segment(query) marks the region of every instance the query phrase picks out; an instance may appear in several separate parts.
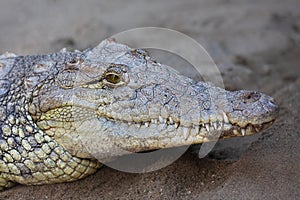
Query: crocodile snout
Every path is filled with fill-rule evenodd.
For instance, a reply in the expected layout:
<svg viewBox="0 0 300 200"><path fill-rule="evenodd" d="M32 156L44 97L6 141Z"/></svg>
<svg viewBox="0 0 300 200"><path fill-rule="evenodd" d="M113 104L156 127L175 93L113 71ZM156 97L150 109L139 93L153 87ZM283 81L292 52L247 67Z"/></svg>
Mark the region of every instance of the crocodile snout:
<svg viewBox="0 0 300 200"><path fill-rule="evenodd" d="M259 125L273 121L274 121L278 114L279 110L279 106L273 98L269 96L259 92L253 91L241 90L239 91L230 92L231 96L227 99L231 105L227 111L228 116L231 123L243 127L249 124L255 125Z"/></svg>

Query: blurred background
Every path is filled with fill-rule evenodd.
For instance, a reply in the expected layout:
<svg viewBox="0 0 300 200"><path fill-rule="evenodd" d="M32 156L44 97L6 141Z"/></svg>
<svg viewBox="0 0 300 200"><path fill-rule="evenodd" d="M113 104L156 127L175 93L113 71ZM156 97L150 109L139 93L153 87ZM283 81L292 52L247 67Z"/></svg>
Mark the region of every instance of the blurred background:
<svg viewBox="0 0 300 200"><path fill-rule="evenodd" d="M299 199L300 171L300 122L299 118L300 110L300 0L160 0L147 1L143 0L46 0L42 1L32 0L5 0L0 2L0 54L10 51L22 55L48 53L57 51L64 47L80 50L95 46L104 39L118 33L132 28L152 26L174 29L190 36L204 46L219 66L226 88L231 90L240 89L257 90L271 95L279 102L281 109L279 118L273 126L261 135L254 138L230 140L220 144L216 151L208 157L200 160L192 153L198 146L188 152L172 165L158 171L145 174L128 174L104 167L95 175L73 183L43 186L18 186L0 194L0 199L80 199L84 198L93 199L232 199ZM186 70L186 75L196 79L200 78ZM172 64L180 63L173 57ZM168 61L170 57L166 56L163 60Z"/></svg>

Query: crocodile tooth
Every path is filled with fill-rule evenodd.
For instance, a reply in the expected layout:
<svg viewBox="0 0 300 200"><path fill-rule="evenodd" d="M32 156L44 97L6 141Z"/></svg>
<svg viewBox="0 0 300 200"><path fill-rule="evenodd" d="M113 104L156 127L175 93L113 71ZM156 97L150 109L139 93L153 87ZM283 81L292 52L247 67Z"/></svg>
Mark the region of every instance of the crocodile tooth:
<svg viewBox="0 0 300 200"><path fill-rule="evenodd" d="M154 124L156 124L156 120L155 119L151 119L151 123Z"/></svg>
<svg viewBox="0 0 300 200"><path fill-rule="evenodd" d="M213 125L215 130L217 130L218 126L217 128L217 122L214 122Z"/></svg>
<svg viewBox="0 0 300 200"><path fill-rule="evenodd" d="M245 129L241 129L242 136L245 136L246 132L246 130Z"/></svg>
<svg viewBox="0 0 300 200"><path fill-rule="evenodd" d="M219 124L218 129L218 130L222 130L222 129L224 125L224 123L223 122L219 122L218 126Z"/></svg>
<svg viewBox="0 0 300 200"><path fill-rule="evenodd" d="M185 140L187 140L189 136L189 128L185 127L183 127L183 136Z"/></svg>
<svg viewBox="0 0 300 200"><path fill-rule="evenodd" d="M210 132L210 128L209 124L205 124L205 125L207 132Z"/></svg>
<svg viewBox="0 0 300 200"><path fill-rule="evenodd" d="M160 123L164 123L164 120L162 116L159 116L159 119Z"/></svg>
<svg viewBox="0 0 300 200"><path fill-rule="evenodd" d="M145 122L145 126L148 127L149 127L149 122Z"/></svg>
<svg viewBox="0 0 300 200"><path fill-rule="evenodd" d="M177 127L178 129L179 123L174 123L176 129Z"/></svg>
<svg viewBox="0 0 300 200"><path fill-rule="evenodd" d="M169 119L170 124L173 124L174 122L172 118L170 116Z"/></svg>
<svg viewBox="0 0 300 200"><path fill-rule="evenodd" d="M233 132L235 135L239 135L239 132L235 129L234 128Z"/></svg>
<svg viewBox="0 0 300 200"><path fill-rule="evenodd" d="M211 131L214 131L215 129L212 123L208 124L211 126L209 127Z"/></svg>
<svg viewBox="0 0 300 200"><path fill-rule="evenodd" d="M223 112L223 118L225 123L229 123L229 120L225 112Z"/></svg>

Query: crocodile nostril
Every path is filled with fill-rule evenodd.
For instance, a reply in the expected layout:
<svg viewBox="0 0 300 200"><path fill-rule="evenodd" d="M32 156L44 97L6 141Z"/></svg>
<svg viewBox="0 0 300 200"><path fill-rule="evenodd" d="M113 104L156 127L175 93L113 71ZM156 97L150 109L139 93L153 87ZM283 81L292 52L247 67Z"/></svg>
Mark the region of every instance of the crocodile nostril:
<svg viewBox="0 0 300 200"><path fill-rule="evenodd" d="M269 100L269 103L268 101L269 106L274 107L278 107L278 105L273 98Z"/></svg>
<svg viewBox="0 0 300 200"><path fill-rule="evenodd" d="M247 92L249 93L245 93L242 98L243 98L243 102L246 104L247 103L251 103L255 102L259 100L261 96L259 93L255 92Z"/></svg>
<svg viewBox="0 0 300 200"><path fill-rule="evenodd" d="M275 101L273 100L275 99L271 99L269 100L270 104L276 105Z"/></svg>

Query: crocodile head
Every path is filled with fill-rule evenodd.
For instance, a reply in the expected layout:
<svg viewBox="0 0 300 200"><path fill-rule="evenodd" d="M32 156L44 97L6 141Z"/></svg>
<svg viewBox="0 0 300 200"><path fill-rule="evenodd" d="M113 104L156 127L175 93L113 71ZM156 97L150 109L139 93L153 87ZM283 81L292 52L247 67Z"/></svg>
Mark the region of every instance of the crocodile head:
<svg viewBox="0 0 300 200"><path fill-rule="evenodd" d="M29 110L34 119L39 127L75 156L87 158L92 158L95 151L102 158L125 154L123 150L135 152L206 142L220 138L227 138L254 134L270 126L275 119L278 112L278 107L272 98L262 93L242 90L230 92L203 82L197 82L179 74L174 70L157 62L144 50L134 49L122 44L117 43L112 40L105 40L96 48L72 54L73 59L57 64L52 75L44 79L44 83L36 87ZM62 55L69 53L61 51ZM93 145L93 150L89 149Z"/></svg>

